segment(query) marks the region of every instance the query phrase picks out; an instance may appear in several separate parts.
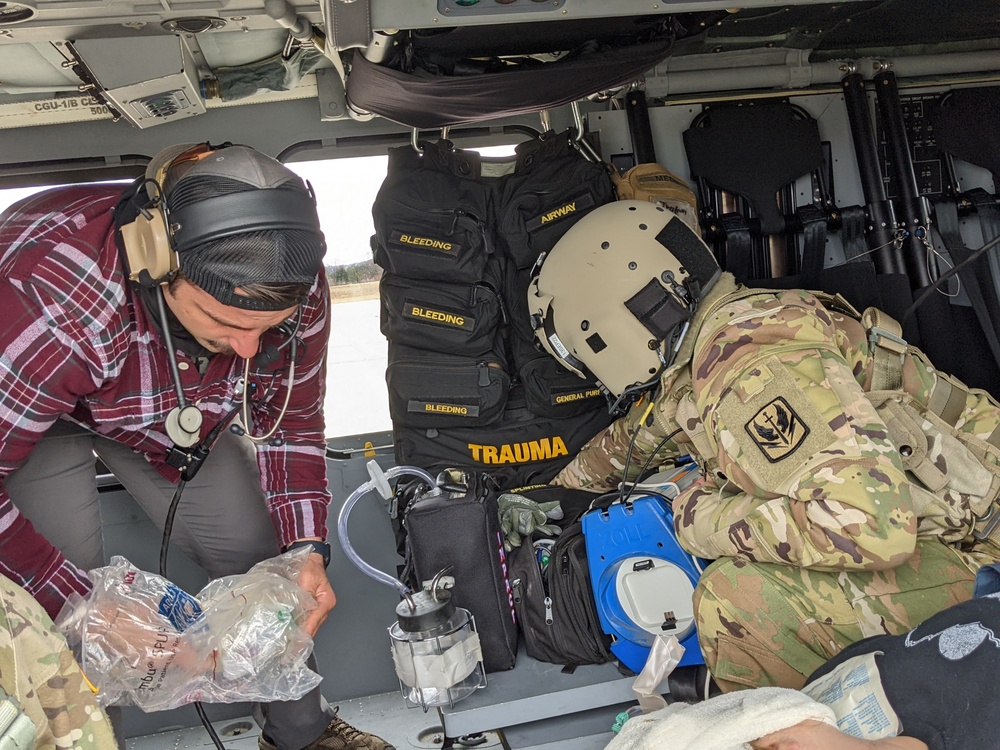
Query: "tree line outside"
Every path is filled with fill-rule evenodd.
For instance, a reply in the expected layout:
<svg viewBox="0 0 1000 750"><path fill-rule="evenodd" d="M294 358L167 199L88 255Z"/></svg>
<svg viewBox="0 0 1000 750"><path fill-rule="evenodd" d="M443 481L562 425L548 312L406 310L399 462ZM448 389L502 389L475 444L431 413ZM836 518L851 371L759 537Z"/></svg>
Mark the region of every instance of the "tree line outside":
<svg viewBox="0 0 1000 750"><path fill-rule="evenodd" d="M336 286L358 284L368 282L377 281L381 278L382 270L372 260L343 265L326 265L325 267L330 287Z"/></svg>

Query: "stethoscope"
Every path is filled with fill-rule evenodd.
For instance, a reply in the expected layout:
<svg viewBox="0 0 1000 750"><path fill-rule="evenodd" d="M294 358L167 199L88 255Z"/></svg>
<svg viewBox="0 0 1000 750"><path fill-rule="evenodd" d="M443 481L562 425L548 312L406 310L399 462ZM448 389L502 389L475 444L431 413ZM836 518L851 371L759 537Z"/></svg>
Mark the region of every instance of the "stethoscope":
<svg viewBox="0 0 1000 750"><path fill-rule="evenodd" d="M233 433L247 438L257 445L276 445L274 437L278 431L288 407L293 390L299 339L298 334L301 327L305 307L300 303L293 324L283 323L276 328L287 336L279 346L270 346L253 358L259 368L275 362L282 350L288 348L289 357L288 386L283 404L275 423L264 435L256 436L247 433L246 426L250 424L249 413L250 373L251 358L244 358L242 399L239 407L242 424L232 424L230 429ZM199 442L204 416L197 406L189 402L183 391L162 288L156 294L159 316L178 404L168 415L165 421L166 434L180 450L195 447ZM207 456L207 446L200 446ZM218 432L213 430L212 443ZM189 471L189 478L193 478L193 472ZM219 424L227 422L228 417Z"/></svg>
<svg viewBox="0 0 1000 750"><path fill-rule="evenodd" d="M268 432L260 436L253 436L246 432L245 426L249 425L250 358L244 358L243 386L244 390L241 405L241 424L233 424L229 429L235 434L246 437L257 445L268 444L274 446L273 436L277 433L288 407L293 388L298 348L298 334L302 322L304 306L300 303L294 323L290 328L286 322L276 327L288 337L279 345L268 347L254 359L258 367L263 367L275 361L280 354L281 350L288 347L289 357L288 386L283 404L274 424Z"/></svg>

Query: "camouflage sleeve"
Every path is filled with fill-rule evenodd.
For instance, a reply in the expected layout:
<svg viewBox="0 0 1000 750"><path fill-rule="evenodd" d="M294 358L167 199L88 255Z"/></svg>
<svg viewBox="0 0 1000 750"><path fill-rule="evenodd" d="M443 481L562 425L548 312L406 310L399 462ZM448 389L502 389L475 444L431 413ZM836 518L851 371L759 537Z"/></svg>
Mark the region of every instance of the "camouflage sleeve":
<svg viewBox="0 0 1000 750"><path fill-rule="evenodd" d="M672 398L675 391L670 386L675 384L672 376L660 389L659 396L651 400L647 397L632 406L628 412L590 440L552 482L563 486L596 491L609 491L617 488L624 477L635 479L654 450L657 454L650 466L690 452L679 441L684 439L676 422L677 399Z"/></svg>
<svg viewBox="0 0 1000 750"><path fill-rule="evenodd" d="M117 746L110 722L105 713L98 705L89 683L65 641L39 603L24 590L5 577L0 576L0 687L17 698L23 710L36 726L36 748L72 748L76 750L108 750Z"/></svg>
<svg viewBox="0 0 1000 750"><path fill-rule="evenodd" d="M884 423L869 402L838 345L829 314L810 293L800 291L765 293L726 304L714 313L700 329L692 365L693 397L718 468L708 482L690 489L675 501L675 525L684 545L694 553L708 558L731 557L827 570L875 570L896 567L914 552L917 523L903 466Z"/></svg>

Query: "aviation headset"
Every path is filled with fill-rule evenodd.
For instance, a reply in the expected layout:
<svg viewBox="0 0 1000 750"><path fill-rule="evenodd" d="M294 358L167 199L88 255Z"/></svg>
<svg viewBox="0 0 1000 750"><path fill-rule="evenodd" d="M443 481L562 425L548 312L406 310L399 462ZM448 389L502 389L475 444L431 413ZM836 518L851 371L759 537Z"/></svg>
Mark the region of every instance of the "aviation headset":
<svg viewBox="0 0 1000 750"><path fill-rule="evenodd" d="M298 192L278 189L278 181L287 182L287 169L273 161L275 174L266 175L267 162L258 159L253 176L264 181L264 185L249 190L206 197L179 208L172 208L164 195L171 176L175 184L184 174L177 174L212 156L229 149L250 152L246 147L224 144L218 147L206 143L169 149L155 156L136 192L136 200L145 191L150 199L141 203L136 220L121 228L132 281L147 285L167 283L180 268L179 256L187 251L227 237L271 230L297 230L320 235L313 192L306 185L311 201L304 201ZM227 304L255 310L281 309L245 297L220 300Z"/></svg>
<svg viewBox="0 0 1000 750"><path fill-rule="evenodd" d="M173 460L191 467L191 451L184 451L199 443L203 416L196 406L188 403L182 389L161 286L169 282L182 267L181 256L188 251L236 235L250 235L271 230L300 231L317 237L317 248L322 251L322 237L315 206L315 197L307 184L303 186L311 200L303 200L302 192L278 188L290 178L284 166L243 146L202 144L171 147L154 157L130 199L139 213L134 220L120 227L122 249L127 259L130 280L157 292L157 305L179 404L166 418L166 432L179 449ZM188 170L214 155L220 163L229 155L231 164L221 168L221 176L250 182L251 190L210 195L174 208L167 198L169 180L176 185ZM303 307L301 300L294 323L276 327L288 338L278 346L268 346L253 359L258 368L275 362L284 348L290 353L289 386L281 412L271 429L263 436L247 436L256 443L271 443L290 401ZM233 293L234 285L211 279L205 284L196 278L195 283L221 302L244 309L266 311L285 309L286 304L266 302ZM243 423L248 424L249 358L244 367ZM243 429L234 424L233 431L243 435ZM198 467L208 452L203 450L204 455L195 463Z"/></svg>

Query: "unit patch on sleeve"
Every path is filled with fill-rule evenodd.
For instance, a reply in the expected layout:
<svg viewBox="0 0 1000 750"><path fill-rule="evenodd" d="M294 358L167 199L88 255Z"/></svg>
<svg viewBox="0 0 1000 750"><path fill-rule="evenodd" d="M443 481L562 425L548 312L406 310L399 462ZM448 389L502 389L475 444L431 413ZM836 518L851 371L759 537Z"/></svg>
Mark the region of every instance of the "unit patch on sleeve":
<svg viewBox="0 0 1000 750"><path fill-rule="evenodd" d="M791 478L798 475L805 463L818 453L837 443L837 438L818 404L832 394L822 383L810 384L808 392L801 386L786 365L775 356L765 358L750 369L736 374L729 390L720 397L715 417L721 461L734 460L756 487L777 491Z"/></svg>
<svg viewBox="0 0 1000 750"><path fill-rule="evenodd" d="M777 397L756 413L745 426L747 433L769 461L775 463L790 455L800 447L809 433L809 429L783 397Z"/></svg>

